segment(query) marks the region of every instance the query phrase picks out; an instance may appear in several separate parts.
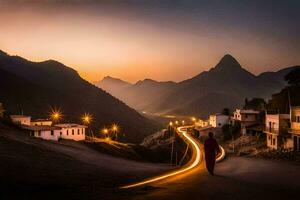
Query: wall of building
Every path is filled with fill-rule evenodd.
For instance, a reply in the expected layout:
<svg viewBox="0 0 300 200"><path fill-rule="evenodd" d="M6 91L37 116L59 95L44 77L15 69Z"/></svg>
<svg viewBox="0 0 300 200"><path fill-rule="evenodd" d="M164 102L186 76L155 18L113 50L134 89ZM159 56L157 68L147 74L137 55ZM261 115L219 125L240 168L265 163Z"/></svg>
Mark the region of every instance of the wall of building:
<svg viewBox="0 0 300 200"><path fill-rule="evenodd" d="M31 121L31 126L43 126L41 125L51 126L52 125L52 121L33 121L32 123Z"/></svg>
<svg viewBox="0 0 300 200"><path fill-rule="evenodd" d="M75 127L71 127L69 128L62 128L60 132L61 132L61 133L60 137L64 139L69 139L77 141L84 140L85 140L85 128L79 127L81 128Z"/></svg>
<svg viewBox="0 0 300 200"><path fill-rule="evenodd" d="M57 141L59 139L60 135L60 130L54 130L52 131L48 130L46 131L34 131L34 136L38 138L41 138L47 140L53 140Z"/></svg>
<svg viewBox="0 0 300 200"><path fill-rule="evenodd" d="M222 127L224 125L229 123L229 116L223 115L210 115L209 120L209 124L214 127Z"/></svg>
<svg viewBox="0 0 300 200"><path fill-rule="evenodd" d="M15 117L17 118L12 117L12 121L17 124L28 125L30 125L31 121L31 117Z"/></svg>
<svg viewBox="0 0 300 200"><path fill-rule="evenodd" d="M266 133L267 147L268 147L272 149L278 149L278 137L277 135L268 133L267 135Z"/></svg>

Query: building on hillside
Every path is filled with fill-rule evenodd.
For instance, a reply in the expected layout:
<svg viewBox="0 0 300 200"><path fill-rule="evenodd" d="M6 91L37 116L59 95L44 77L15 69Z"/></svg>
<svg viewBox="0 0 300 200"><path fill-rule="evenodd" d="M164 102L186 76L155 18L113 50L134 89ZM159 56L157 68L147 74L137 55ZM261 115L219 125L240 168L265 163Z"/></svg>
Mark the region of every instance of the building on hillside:
<svg viewBox="0 0 300 200"><path fill-rule="evenodd" d="M35 126L29 125L23 125L22 128L29 131L30 135L35 137L40 138L47 140L51 140L58 141L61 136L61 128L53 126L43 125L33 125Z"/></svg>
<svg viewBox="0 0 300 200"><path fill-rule="evenodd" d="M82 125L76 124L58 124L53 126L45 125L22 125L22 128L29 131L31 136L44 139L47 140L52 140L57 141L60 139L66 139L78 141L83 140L85 140L85 130L87 127Z"/></svg>
<svg viewBox="0 0 300 200"><path fill-rule="evenodd" d="M264 132L266 135L266 141L267 147L271 148L272 149L290 149L294 146L293 145L291 138L289 133L288 135L288 131L290 119L290 115L288 114L266 114L265 119L265 123Z"/></svg>
<svg viewBox="0 0 300 200"><path fill-rule="evenodd" d="M289 132L293 141L293 149L296 151L300 151L300 106L296 106L298 107L291 107L290 114L291 126L289 130Z"/></svg>
<svg viewBox="0 0 300 200"><path fill-rule="evenodd" d="M209 125L210 125L215 128L220 128L224 125L229 123L229 116L218 113L216 114L210 115L209 118Z"/></svg>
<svg viewBox="0 0 300 200"><path fill-rule="evenodd" d="M18 125L30 125L31 121L31 116L19 115L11 115L12 122Z"/></svg>
<svg viewBox="0 0 300 200"><path fill-rule="evenodd" d="M37 120L32 120L30 124L32 125L30 126L42 126L46 125L47 126L51 126L52 124L52 120L48 119L35 119Z"/></svg>
<svg viewBox="0 0 300 200"><path fill-rule="evenodd" d="M251 129L251 132L261 132L262 130L261 126L262 122L260 118L260 111L258 111L250 109L236 109L233 114L233 117L230 119L234 122L232 123L239 122L241 126L241 132L242 134L246 134L247 132L247 128ZM258 126L260 127L255 127Z"/></svg>
<svg viewBox="0 0 300 200"><path fill-rule="evenodd" d="M195 124L196 127L204 127L209 126L209 120L205 120L199 119Z"/></svg>
<svg viewBox="0 0 300 200"><path fill-rule="evenodd" d="M68 124L57 124L54 126L61 128L60 135L61 138L65 139L69 139L77 141L84 140L85 140L85 128L86 130L87 126L77 124L73 124L72 123Z"/></svg>

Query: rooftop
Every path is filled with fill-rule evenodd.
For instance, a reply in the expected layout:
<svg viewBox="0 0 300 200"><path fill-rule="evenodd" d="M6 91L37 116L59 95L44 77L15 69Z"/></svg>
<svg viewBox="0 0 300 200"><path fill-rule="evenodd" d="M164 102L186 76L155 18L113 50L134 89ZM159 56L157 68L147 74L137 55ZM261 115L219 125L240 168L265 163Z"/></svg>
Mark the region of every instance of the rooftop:
<svg viewBox="0 0 300 200"><path fill-rule="evenodd" d="M38 131L49 131L54 130L58 130L62 129L60 127L50 126L42 125L36 126L22 125L22 128L27 130Z"/></svg>
<svg viewBox="0 0 300 200"><path fill-rule="evenodd" d="M35 119L31 121L34 122L40 122L49 121L53 121L50 119Z"/></svg>
<svg viewBox="0 0 300 200"><path fill-rule="evenodd" d="M11 118L28 118L32 116L20 115L10 115Z"/></svg>
<svg viewBox="0 0 300 200"><path fill-rule="evenodd" d="M70 128L74 127L75 129L75 127L80 128L86 128L88 127L83 125L71 123L66 123L64 124L56 124L55 126L62 128Z"/></svg>

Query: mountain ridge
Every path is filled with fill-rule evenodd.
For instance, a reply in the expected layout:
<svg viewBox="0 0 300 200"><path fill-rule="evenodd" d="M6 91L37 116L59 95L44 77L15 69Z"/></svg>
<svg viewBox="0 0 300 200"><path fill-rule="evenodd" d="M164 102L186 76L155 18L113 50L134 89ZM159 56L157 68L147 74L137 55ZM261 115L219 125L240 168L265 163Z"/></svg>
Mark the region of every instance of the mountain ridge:
<svg viewBox="0 0 300 200"><path fill-rule="evenodd" d="M149 88L149 86L138 87L132 86L120 92L116 97L121 99L136 109L150 112L166 114L181 114L206 116L213 112L219 112L223 109L222 105L230 108L239 107L244 103L244 99L253 97L270 98L272 94L282 89L286 84L283 77L290 71L295 68L298 68L299 66L288 67L274 72L267 72L256 75L253 74L244 68L239 63L232 55L226 54L221 58L217 64L208 71L204 71L189 79L176 83L171 84L171 86L164 86L157 81L155 81L155 87ZM205 104L210 104L210 102L215 102L215 107L211 104L211 109L206 109ZM163 92L165 94L155 94ZM223 95L224 101L221 100ZM232 99L232 103L230 102L230 98ZM194 106L196 109L190 108ZM151 98L152 100L145 100ZM193 111L198 110L197 113ZM207 110L202 112L201 110Z"/></svg>
<svg viewBox="0 0 300 200"><path fill-rule="evenodd" d="M113 123L117 123L121 126L122 134L120 137L121 141L140 143L144 137L158 130L161 127L153 121L147 119L137 112L115 97L91 84L87 81L81 78L76 71L56 61L32 62L17 56L0 55L0 80L1 84L0 91L0 100L10 113L18 113L22 110L26 114L31 115L35 118L40 118L47 117L51 107L60 107L64 115L64 121L71 122L81 123L81 115L86 112L93 114L94 120L91 128L98 133L104 126L108 126Z"/></svg>

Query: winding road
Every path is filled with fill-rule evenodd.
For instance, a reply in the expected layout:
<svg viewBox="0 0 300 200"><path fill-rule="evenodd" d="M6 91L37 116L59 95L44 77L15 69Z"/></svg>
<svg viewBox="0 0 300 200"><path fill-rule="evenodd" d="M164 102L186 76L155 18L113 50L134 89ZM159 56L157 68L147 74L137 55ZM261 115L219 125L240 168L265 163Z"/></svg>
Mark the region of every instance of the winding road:
<svg viewBox="0 0 300 200"><path fill-rule="evenodd" d="M160 181L166 181L166 179L168 179L173 178L177 176L181 176L193 169L201 164L202 160L203 154L201 150L202 146L201 146L200 142L195 139L190 135L187 133L187 129L192 126L182 126L177 128L177 132L186 142L188 145L189 143L192 148L192 159L183 167L174 171L155 177L142 181L124 186L121 187L121 189L125 189L137 187L146 185ZM217 163L218 162L225 158L225 151L220 145L221 150L221 154L216 158Z"/></svg>
<svg viewBox="0 0 300 200"><path fill-rule="evenodd" d="M187 127L180 127L177 132L190 143L193 151L191 160L182 168L166 174L152 178L136 183L128 185L122 188L118 199L149 200L161 200L210 199L244 199L264 199L262 200L271 199L297 199L299 196L300 182L300 165L294 163L278 161L254 159L233 156L229 156L223 161L218 163L215 170L216 176L210 176L205 169L205 164L203 160L203 145L185 131ZM224 158L224 150L222 147L222 156L216 159L219 161Z"/></svg>

